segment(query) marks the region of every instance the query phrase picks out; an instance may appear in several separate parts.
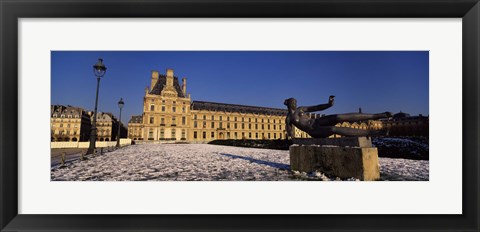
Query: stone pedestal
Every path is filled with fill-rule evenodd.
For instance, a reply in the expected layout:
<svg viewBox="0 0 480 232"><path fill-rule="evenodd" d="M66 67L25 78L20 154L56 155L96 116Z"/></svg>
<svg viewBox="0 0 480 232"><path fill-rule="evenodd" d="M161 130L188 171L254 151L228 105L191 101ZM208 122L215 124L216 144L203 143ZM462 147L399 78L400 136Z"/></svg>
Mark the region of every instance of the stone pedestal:
<svg viewBox="0 0 480 232"><path fill-rule="evenodd" d="M377 148L371 146L371 140L364 137L358 138L346 138L324 139L301 139L300 143L307 145L297 144L290 146L290 161L291 169L304 172L311 172L317 170L328 175L343 178L356 178L362 180L378 180L380 176L378 154ZM313 144L315 142L321 145Z"/></svg>

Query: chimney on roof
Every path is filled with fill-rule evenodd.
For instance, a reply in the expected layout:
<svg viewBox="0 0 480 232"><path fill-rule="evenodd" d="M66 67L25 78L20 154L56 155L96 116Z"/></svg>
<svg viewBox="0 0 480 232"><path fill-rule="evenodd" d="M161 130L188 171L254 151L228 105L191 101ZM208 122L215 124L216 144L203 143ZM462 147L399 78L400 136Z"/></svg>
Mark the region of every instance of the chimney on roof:
<svg viewBox="0 0 480 232"><path fill-rule="evenodd" d="M182 91L184 96L186 97L186 78L182 78Z"/></svg>
<svg viewBox="0 0 480 232"><path fill-rule="evenodd" d="M154 70L153 72L152 70L151 79L151 83L150 90L152 90L157 82L159 78L159 72Z"/></svg>
<svg viewBox="0 0 480 232"><path fill-rule="evenodd" d="M173 69L167 69L166 82L166 86L172 86L173 88L173 80L174 74Z"/></svg>

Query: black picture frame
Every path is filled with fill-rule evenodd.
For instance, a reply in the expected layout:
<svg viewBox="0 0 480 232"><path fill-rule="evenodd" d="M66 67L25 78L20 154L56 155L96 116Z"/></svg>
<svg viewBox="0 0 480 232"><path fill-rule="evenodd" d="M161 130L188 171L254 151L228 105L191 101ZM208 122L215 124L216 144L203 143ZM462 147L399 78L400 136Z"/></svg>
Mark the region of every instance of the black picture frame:
<svg viewBox="0 0 480 232"><path fill-rule="evenodd" d="M480 54L479 50L480 36L480 5L478 0L365 0L257 0L221 0L150 0L138 1L133 0L113 1L74 0L70 1L46 0L0 0L1 24L0 63L0 129L0 180L0 225L1 231L191 231L199 230L210 231L352 231L479 231L479 135L479 80ZM324 17L415 18L462 18L462 43L463 54L462 105L463 109L462 128L463 184L463 214L459 215L28 215L18 214L18 111L18 18L71 18L122 18L165 17L238 17L242 18L249 17L298 17L307 18ZM445 122L450 126L461 126L454 122Z"/></svg>

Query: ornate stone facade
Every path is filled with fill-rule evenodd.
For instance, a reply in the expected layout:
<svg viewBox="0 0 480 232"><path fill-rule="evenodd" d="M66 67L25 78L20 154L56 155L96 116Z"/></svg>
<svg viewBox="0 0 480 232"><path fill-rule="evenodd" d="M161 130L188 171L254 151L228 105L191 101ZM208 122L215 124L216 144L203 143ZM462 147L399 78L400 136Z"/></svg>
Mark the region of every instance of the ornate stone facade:
<svg viewBox="0 0 480 232"><path fill-rule="evenodd" d="M168 69L165 76L156 71L152 71L150 88L146 88L143 103L143 114L138 116L131 116L128 127L128 137L134 140L170 140L196 142L206 142L217 139L285 139L285 120L286 110L262 107L199 101L192 101L186 89L186 78L182 78L181 86L178 78L174 74L172 69ZM306 137L304 132L298 131L299 136Z"/></svg>
<svg viewBox="0 0 480 232"><path fill-rule="evenodd" d="M175 76L173 69L167 69L166 74L161 74L157 71L152 71L150 87L146 87L143 102L143 114L131 118L128 125L128 138L135 140L166 141L170 140L194 142L206 142L218 139L285 139L286 134L285 125L286 109L281 109L200 101L192 101L186 89L186 78L182 78L182 82ZM346 122L337 124L336 126L378 130L387 127L391 128L394 124L390 121L371 120L373 121L350 123ZM294 127L295 137L300 138L310 138L308 134ZM311 118L322 117L318 114L310 114ZM428 130L428 117L427 119L427 132Z"/></svg>
<svg viewBox="0 0 480 232"><path fill-rule="evenodd" d="M51 105L51 141L88 141L89 138L91 125L89 116L87 112L81 108L77 107L70 106L56 105Z"/></svg>

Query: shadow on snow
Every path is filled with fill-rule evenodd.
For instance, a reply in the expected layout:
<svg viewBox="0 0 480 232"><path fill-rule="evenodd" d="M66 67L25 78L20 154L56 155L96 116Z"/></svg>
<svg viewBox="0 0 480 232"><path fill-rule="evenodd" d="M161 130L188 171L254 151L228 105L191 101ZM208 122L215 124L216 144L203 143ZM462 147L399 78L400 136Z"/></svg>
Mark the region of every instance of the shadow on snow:
<svg viewBox="0 0 480 232"><path fill-rule="evenodd" d="M219 154L221 155L235 159L240 159L247 160L251 162L263 165L265 165L282 170L290 170L290 165L285 164L281 163L272 162L263 160L256 159L248 157L241 156L229 154L221 153Z"/></svg>

